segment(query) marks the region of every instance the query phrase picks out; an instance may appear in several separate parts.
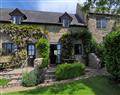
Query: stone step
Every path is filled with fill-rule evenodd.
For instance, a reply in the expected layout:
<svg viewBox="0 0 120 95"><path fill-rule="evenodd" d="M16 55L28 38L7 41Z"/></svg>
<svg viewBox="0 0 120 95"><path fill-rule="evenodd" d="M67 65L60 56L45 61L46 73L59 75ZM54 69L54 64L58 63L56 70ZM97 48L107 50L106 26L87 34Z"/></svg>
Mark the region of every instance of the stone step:
<svg viewBox="0 0 120 95"><path fill-rule="evenodd" d="M12 80L17 79L18 80L22 78L22 75L6 75L1 77L7 79Z"/></svg>
<svg viewBox="0 0 120 95"><path fill-rule="evenodd" d="M44 83L47 83L56 81L56 79L48 79L44 80Z"/></svg>
<svg viewBox="0 0 120 95"><path fill-rule="evenodd" d="M55 75L46 75L45 77L45 81L47 79L55 79Z"/></svg>

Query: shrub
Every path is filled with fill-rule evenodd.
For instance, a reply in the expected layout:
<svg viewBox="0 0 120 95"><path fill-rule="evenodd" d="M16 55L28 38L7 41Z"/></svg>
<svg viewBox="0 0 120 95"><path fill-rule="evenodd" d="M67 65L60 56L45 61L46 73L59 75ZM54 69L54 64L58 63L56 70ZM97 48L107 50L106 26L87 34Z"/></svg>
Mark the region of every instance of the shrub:
<svg viewBox="0 0 120 95"><path fill-rule="evenodd" d="M34 86L37 85L37 77L34 71L29 72L31 73L25 72L23 73L22 80L22 85L26 87Z"/></svg>
<svg viewBox="0 0 120 95"><path fill-rule="evenodd" d="M48 66L49 60L49 50L50 46L48 40L44 38L40 38L36 45L37 48L39 52L40 57L44 58L43 59L43 66Z"/></svg>
<svg viewBox="0 0 120 95"><path fill-rule="evenodd" d="M23 73L22 80L22 85L27 87L32 86L34 86L40 83L43 83L44 81L44 68L38 65L39 66L36 66L34 70L28 73L28 72Z"/></svg>
<svg viewBox="0 0 120 95"><path fill-rule="evenodd" d="M41 67L41 64L40 66L36 66L34 70L35 72L35 74L37 78L37 84L45 82L44 81L44 68Z"/></svg>
<svg viewBox="0 0 120 95"><path fill-rule="evenodd" d="M59 80L68 79L77 77L83 74L85 69L85 65L77 62L78 63L68 64L62 64L57 66L55 73L56 79Z"/></svg>
<svg viewBox="0 0 120 95"><path fill-rule="evenodd" d="M105 62L108 72L112 74L116 80L119 80L120 78L120 30L117 30L119 31L109 33L105 38L104 43L105 50L104 48L104 50Z"/></svg>

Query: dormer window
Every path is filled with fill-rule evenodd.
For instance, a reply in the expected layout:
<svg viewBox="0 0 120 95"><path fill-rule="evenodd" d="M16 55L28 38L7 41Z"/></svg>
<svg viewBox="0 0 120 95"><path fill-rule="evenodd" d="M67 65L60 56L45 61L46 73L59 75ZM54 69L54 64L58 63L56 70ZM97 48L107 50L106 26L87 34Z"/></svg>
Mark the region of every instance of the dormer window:
<svg viewBox="0 0 120 95"><path fill-rule="evenodd" d="M20 10L16 8L15 10L8 14L11 16L11 22L14 24L21 24L22 20L28 19L27 18Z"/></svg>
<svg viewBox="0 0 120 95"><path fill-rule="evenodd" d="M67 19L63 19L63 27L69 27L70 23L71 22Z"/></svg>
<svg viewBox="0 0 120 95"><path fill-rule="evenodd" d="M12 19L12 23L15 24L21 24L22 20L22 17L18 16L13 16Z"/></svg>
<svg viewBox="0 0 120 95"><path fill-rule="evenodd" d="M61 16L59 17L59 21L62 23L63 27L68 28L69 27L71 23L73 18L66 12Z"/></svg>

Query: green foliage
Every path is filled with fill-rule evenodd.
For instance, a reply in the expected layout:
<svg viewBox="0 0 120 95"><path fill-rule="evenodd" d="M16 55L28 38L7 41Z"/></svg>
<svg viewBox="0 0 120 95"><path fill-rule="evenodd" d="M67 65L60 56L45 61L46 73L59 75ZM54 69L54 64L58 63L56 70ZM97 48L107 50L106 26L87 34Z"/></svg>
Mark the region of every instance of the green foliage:
<svg viewBox="0 0 120 95"><path fill-rule="evenodd" d="M105 61L108 72L112 74L113 75L115 79L120 80L120 30L116 31L110 33L105 37L104 44L105 50L104 51Z"/></svg>
<svg viewBox="0 0 120 95"><path fill-rule="evenodd" d="M82 30L78 29L74 30L76 29L70 29L69 33L63 35L61 39L62 49L62 59L71 57L73 54L74 56L73 52L74 54L73 50L74 52L73 48L74 50L73 46L74 47L73 41L83 40L82 41L82 42L85 54L87 54L91 52L94 52L95 50L96 43L92 38L92 36L90 32L86 29L80 29Z"/></svg>
<svg viewBox="0 0 120 95"><path fill-rule="evenodd" d="M37 84L45 82L44 81L44 68L38 65L38 66L35 67L34 71L37 78Z"/></svg>
<svg viewBox="0 0 120 95"><path fill-rule="evenodd" d="M8 84L9 80L5 79L1 78L3 79L0 79L0 86L6 86Z"/></svg>
<svg viewBox="0 0 120 95"><path fill-rule="evenodd" d="M85 5L81 5L81 9L85 12L89 12L91 8L95 8L93 9L97 12L104 13L108 12L106 13L110 13L114 14L112 13L116 14L120 14L120 0L85 0L87 1L83 4Z"/></svg>
<svg viewBox="0 0 120 95"><path fill-rule="evenodd" d="M73 78L78 77L83 74L85 69L85 65L81 63L75 62L76 63L68 64L62 64L57 66L56 71L55 73L56 77L57 80L61 80Z"/></svg>
<svg viewBox="0 0 120 95"><path fill-rule="evenodd" d="M22 78L22 85L27 87L31 86L35 86L36 85L44 82L44 68L38 65L38 66L35 67L33 71L29 72L24 72Z"/></svg>
<svg viewBox="0 0 120 95"><path fill-rule="evenodd" d="M34 71L29 72L31 73L25 72L23 73L22 80L22 85L26 87L34 86L37 85L37 77Z"/></svg>
<svg viewBox="0 0 120 95"><path fill-rule="evenodd" d="M43 59L43 67L44 67L48 66L49 60L49 55L50 49L49 51L50 47L48 40L44 38L40 38L37 43L36 46L39 52L40 57L44 58Z"/></svg>
<svg viewBox="0 0 120 95"><path fill-rule="evenodd" d="M20 25L12 24L0 24L0 29L5 31L3 32L7 34L8 34L13 42L16 44L17 44L18 47L25 47L26 46L26 42L30 40L28 39L39 39L41 37L45 37L45 34L41 32L43 29L43 28L38 25L30 25L24 24Z"/></svg>

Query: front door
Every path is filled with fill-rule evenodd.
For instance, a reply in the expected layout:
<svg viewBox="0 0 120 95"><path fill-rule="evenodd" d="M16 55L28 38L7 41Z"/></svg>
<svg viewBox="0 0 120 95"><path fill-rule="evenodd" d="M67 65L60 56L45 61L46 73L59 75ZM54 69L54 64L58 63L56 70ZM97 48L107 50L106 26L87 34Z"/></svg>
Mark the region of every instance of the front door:
<svg viewBox="0 0 120 95"><path fill-rule="evenodd" d="M51 44L50 47L50 65L56 65L56 59L57 57L55 53L57 49L57 46L55 44Z"/></svg>
<svg viewBox="0 0 120 95"><path fill-rule="evenodd" d="M61 63L61 45L59 44L51 44L50 47L50 64L52 65L56 65L60 63Z"/></svg>
<svg viewBox="0 0 120 95"><path fill-rule="evenodd" d="M34 66L34 60L36 56L36 51L35 44L31 43L30 42L27 46L27 50L28 58L28 66Z"/></svg>

